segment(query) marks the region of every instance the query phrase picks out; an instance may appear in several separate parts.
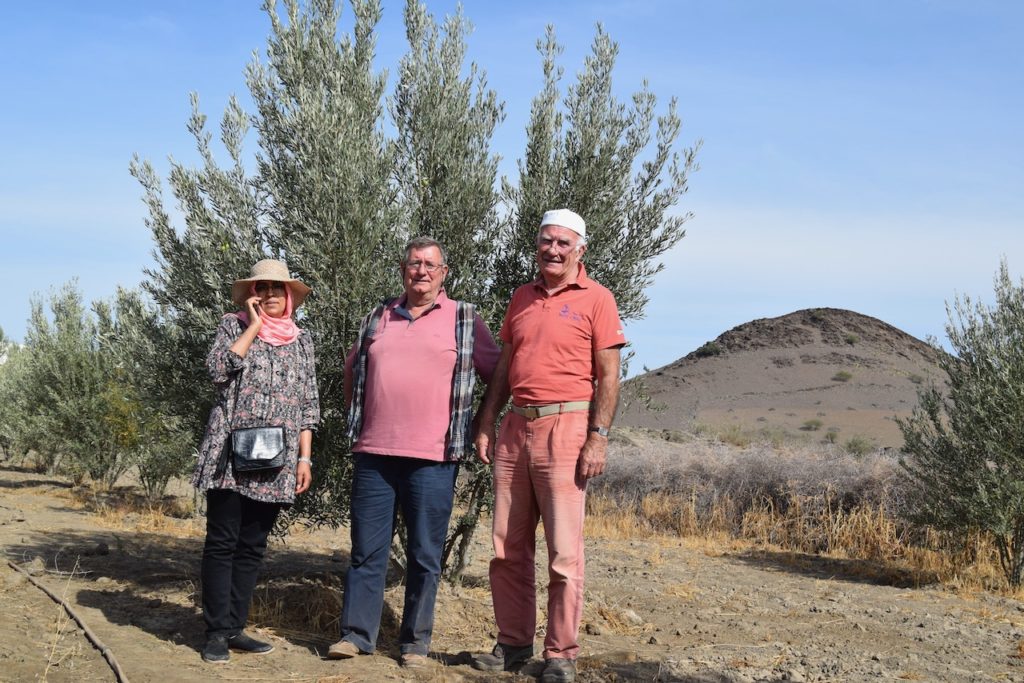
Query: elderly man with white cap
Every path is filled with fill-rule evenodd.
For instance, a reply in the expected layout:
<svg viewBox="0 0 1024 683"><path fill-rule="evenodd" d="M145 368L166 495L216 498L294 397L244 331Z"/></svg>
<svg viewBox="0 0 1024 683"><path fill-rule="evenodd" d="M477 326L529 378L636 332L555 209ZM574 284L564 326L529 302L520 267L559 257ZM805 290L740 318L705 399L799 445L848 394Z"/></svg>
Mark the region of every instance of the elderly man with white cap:
<svg viewBox="0 0 1024 683"><path fill-rule="evenodd" d="M512 296L500 334L504 346L480 412L476 445L479 459L494 464L495 507L493 521L494 558L490 565L490 578L498 635L493 652L474 656L473 667L491 671L516 670L532 657L536 625L535 546L537 522L543 521L549 561L548 618L543 654L546 662L540 681L551 683L576 680L575 661L579 653L578 634L583 604L584 562L583 531L587 480L604 472L608 432L616 410L619 390L620 349L626 343L614 298L609 290L587 277L582 258L586 250L585 220L569 209L545 212L537 239L538 278L518 288ZM512 404L496 440L494 426L497 415L511 394Z"/></svg>

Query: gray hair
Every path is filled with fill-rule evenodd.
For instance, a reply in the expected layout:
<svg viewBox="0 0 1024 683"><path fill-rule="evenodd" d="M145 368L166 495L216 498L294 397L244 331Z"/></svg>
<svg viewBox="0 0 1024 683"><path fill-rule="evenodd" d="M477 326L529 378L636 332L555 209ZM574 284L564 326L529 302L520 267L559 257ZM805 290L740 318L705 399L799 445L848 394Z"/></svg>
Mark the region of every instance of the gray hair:
<svg viewBox="0 0 1024 683"><path fill-rule="evenodd" d="M437 248L441 255L442 263L437 265L443 265L447 264L447 254L445 249L441 243L431 237L425 236L420 236L412 239L407 243L402 261L403 264L408 262L412 251L419 249L425 249L433 247Z"/></svg>

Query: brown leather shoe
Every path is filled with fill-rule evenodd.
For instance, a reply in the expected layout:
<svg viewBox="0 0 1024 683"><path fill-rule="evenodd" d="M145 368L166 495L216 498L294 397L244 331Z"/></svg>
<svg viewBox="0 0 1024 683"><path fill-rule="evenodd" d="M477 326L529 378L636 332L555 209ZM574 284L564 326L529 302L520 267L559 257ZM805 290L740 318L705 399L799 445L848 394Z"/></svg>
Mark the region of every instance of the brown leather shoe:
<svg viewBox="0 0 1024 683"><path fill-rule="evenodd" d="M429 658L425 655L414 653L402 653L400 659L400 663L403 668L423 668L427 666L429 662Z"/></svg>
<svg viewBox="0 0 1024 683"><path fill-rule="evenodd" d="M340 640L329 647L327 654L327 659L346 659L353 658L362 653L360 649L352 642L345 640Z"/></svg>

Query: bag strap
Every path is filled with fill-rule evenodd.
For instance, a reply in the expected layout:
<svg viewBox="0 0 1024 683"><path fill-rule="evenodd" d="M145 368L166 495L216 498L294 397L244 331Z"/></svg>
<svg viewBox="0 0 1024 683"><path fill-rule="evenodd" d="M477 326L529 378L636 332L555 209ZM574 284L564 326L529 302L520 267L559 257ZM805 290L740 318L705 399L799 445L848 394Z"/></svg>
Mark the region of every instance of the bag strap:
<svg viewBox="0 0 1024 683"><path fill-rule="evenodd" d="M237 404L240 394L241 376L244 371L244 367L232 378L229 381L234 383L234 401L230 400L230 396L225 399L224 408L227 430L227 437L221 451L220 459L213 473L213 479L215 480L223 477L230 461L233 471L233 459L229 456L232 446L231 434L234 430L233 426L234 410ZM236 316L235 318L240 328L242 324L240 319Z"/></svg>
<svg viewBox="0 0 1024 683"><path fill-rule="evenodd" d="M229 435L234 429L233 421L235 409L240 396L241 378L245 370L243 366L230 381L234 383L234 401L226 401L225 412L227 416L227 423ZM239 327L242 326L241 318L236 317ZM245 333L243 328L242 333Z"/></svg>

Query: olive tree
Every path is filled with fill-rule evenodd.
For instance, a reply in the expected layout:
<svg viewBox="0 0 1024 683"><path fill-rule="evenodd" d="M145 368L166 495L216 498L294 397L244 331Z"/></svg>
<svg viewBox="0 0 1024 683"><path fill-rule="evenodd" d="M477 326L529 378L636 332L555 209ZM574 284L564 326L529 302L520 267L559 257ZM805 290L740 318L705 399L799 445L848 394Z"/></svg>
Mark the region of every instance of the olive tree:
<svg viewBox="0 0 1024 683"><path fill-rule="evenodd" d="M255 55L246 73L254 109L248 114L232 99L222 119L219 142L229 162L222 168L195 96L190 124L203 165L193 169L171 161L169 184L185 221L175 229L162 201L163 182L149 163L136 159L131 170L143 185L158 261L144 286L153 303L152 326L164 351L151 359L167 382L152 389L198 440L213 395L201 367L219 315L229 310L228 285L261 256L281 257L313 290L301 312L300 324L314 335L323 422L314 440L314 484L291 511L314 524L346 522L351 471L343 402L343 362L363 316L384 298L401 293L397 261L407 238L426 234L444 243L449 251L448 293L477 305L495 331L513 288L533 276L536 227L543 209L569 205L591 225L587 267L618 296L624 320L640 318L646 301L643 292L661 266L656 259L680 239L685 216L670 213L685 191L695 149L676 150L680 126L674 103L656 117L656 98L644 85L627 107L612 96L611 77L617 48L601 28L577 82L562 93L553 30L541 45L544 80L527 132L527 147L517 182L497 178L499 157L491 149L491 138L505 109L479 65L467 63L469 24L460 11L439 24L417 0L407 0L404 13L408 50L399 63L392 93L387 93L387 72L374 68L375 31L382 12L379 0L283 0L264 4L271 28L264 55ZM457 519L444 553L451 574L461 571L478 517L487 506L491 474L471 457L456 491L465 513ZM255 133L255 152L242 152L248 133Z"/></svg>
<svg viewBox="0 0 1024 683"><path fill-rule="evenodd" d="M536 233L544 210L569 206L587 221L587 252L585 258L588 274L613 291L623 322L642 318L648 300L645 292L663 266L658 258L684 238L683 226L691 214L672 212L687 190L688 174L695 170L699 142L692 147L678 149L681 122L674 97L663 114L657 115L657 98L645 82L627 104L615 98L611 80L619 47L599 25L588 57L576 80L561 97L560 83L564 72L556 62L561 49L552 26L537 47L542 57L544 86L533 102L525 155L519 162L519 185L504 182L504 194L512 210L499 249L495 287L498 298L507 301L515 287L533 275Z"/></svg>
<svg viewBox="0 0 1024 683"><path fill-rule="evenodd" d="M394 183L395 145L383 131L384 102L387 74L374 68L376 28L382 13L378 0L351 1L350 32L341 32L342 4L321 0L302 6L294 0L286 1L282 17L275 3L267 2L264 8L272 24L264 62L254 58L246 76L256 109L251 118L259 139L257 184L266 202L266 239L272 253L282 256L314 292L306 301L302 324L315 338L322 421L314 443L314 481L311 490L299 498L288 519L300 516L317 523L339 524L347 520L351 465L343 397L344 357L357 332L361 318L394 287L395 264L403 239Z"/></svg>
<svg viewBox="0 0 1024 683"><path fill-rule="evenodd" d="M212 340L212 334L222 313L231 310L229 282L246 275L251 264L263 257L262 209L258 190L243 165L243 142L248 129L248 117L233 97L222 118L220 141L231 163L227 169L217 163L211 135L206 129L206 116L200 112L198 95L191 95L193 112L187 126L195 141L203 166L194 169L170 159L169 184L186 223L182 230L176 229L163 201L163 183L151 163L135 158L129 169L142 186L148 211L146 222L154 241L155 267L147 270L142 286L151 301L153 321L160 331L150 339L163 353L149 355L148 375L162 379L151 384L149 398L161 405L199 440L215 394L206 377L203 361Z"/></svg>
<svg viewBox="0 0 1024 683"><path fill-rule="evenodd" d="M394 170L404 229L409 236L429 235L444 244L448 253L449 274L445 286L451 296L485 306L490 302L490 274L495 257L494 246L499 234L497 171L500 158L490 150L491 137L505 115L496 93L487 88L486 74L474 63L465 68L469 24L459 11L440 27L417 0L407 0L404 17L409 48L399 65L399 75L389 109L394 126L397 155Z"/></svg>
<svg viewBox="0 0 1024 683"><path fill-rule="evenodd" d="M112 354L116 393L112 394L109 428L118 435L125 448L131 450L141 486L146 496L153 501L161 500L171 480L186 473L194 463L195 443L193 430L183 421L180 410L173 404L173 392L167 390L167 373L170 358L181 346L177 328L166 325L158 307L137 290L119 289L114 302L115 317L112 324L112 333L104 339L108 353Z"/></svg>
<svg viewBox="0 0 1024 683"><path fill-rule="evenodd" d="M931 386L919 391L919 403L909 418L898 421L905 440L903 466L913 488L912 506L917 519L941 529L960 532L980 529L993 535L1004 574L1012 587L1020 587L1024 568L1024 281L1014 284L1004 260L995 278L995 302L993 306L960 295L947 305L948 321L945 328L952 354L940 354L940 365L949 377L944 388Z"/></svg>
<svg viewBox="0 0 1024 683"><path fill-rule="evenodd" d="M87 310L76 284L69 283L49 295L48 307L40 297L33 298L25 346L19 353L19 402L23 407L23 444L36 452L41 467L51 472L62 471L81 483L87 477L103 486L111 487L132 464L132 452L121 431L111 427L119 420L118 412L131 409L122 399L123 389L114 370L114 361L105 343L113 334L113 321L110 306L100 301Z"/></svg>
<svg viewBox="0 0 1024 683"><path fill-rule="evenodd" d="M20 346L8 339L0 328L0 452L5 460L16 453L25 454L24 442L26 438L26 424L30 411L23 392L26 354Z"/></svg>
<svg viewBox="0 0 1024 683"><path fill-rule="evenodd" d="M154 306L146 306L137 291L120 290L113 302L97 301L87 308L74 281L49 294L48 299L34 297L24 346L0 342L0 443L5 453L34 451L38 468L70 475L78 484L88 480L110 489L130 469L136 467L145 492L152 498L161 497L170 479L183 473L189 462L191 434L181 427L169 406L159 402L163 380L159 359L167 353L165 330L153 324Z"/></svg>

